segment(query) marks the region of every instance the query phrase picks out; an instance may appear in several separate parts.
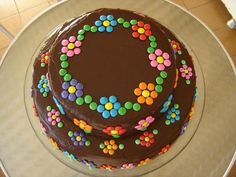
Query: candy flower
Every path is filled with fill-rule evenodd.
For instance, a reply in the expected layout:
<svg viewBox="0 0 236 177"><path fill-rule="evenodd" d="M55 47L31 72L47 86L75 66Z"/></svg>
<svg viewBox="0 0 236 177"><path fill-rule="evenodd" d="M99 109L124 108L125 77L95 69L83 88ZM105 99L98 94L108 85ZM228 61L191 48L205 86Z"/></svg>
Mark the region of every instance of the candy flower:
<svg viewBox="0 0 236 177"><path fill-rule="evenodd" d="M149 161L150 163L150 158L146 158L146 159L140 161L137 166L139 167L140 166L146 165Z"/></svg>
<svg viewBox="0 0 236 177"><path fill-rule="evenodd" d="M56 125L60 128L64 127L63 126L63 123L62 123L60 115L61 115L59 111L56 110L51 108L51 106L47 106L47 109L46 107L48 114L47 112L48 120L47 118L48 122L50 122L52 126L56 126Z"/></svg>
<svg viewBox="0 0 236 177"><path fill-rule="evenodd" d="M130 169L135 167L136 166L132 163L125 163L127 164L123 164L121 167L121 169Z"/></svg>
<svg viewBox="0 0 236 177"><path fill-rule="evenodd" d="M169 144L168 144L162 148L159 152L158 155L164 154L165 153L170 149L171 145Z"/></svg>
<svg viewBox="0 0 236 177"><path fill-rule="evenodd" d="M91 169L93 168L97 168L97 166L93 161L89 161L85 159L81 160L82 164L83 164L87 166Z"/></svg>
<svg viewBox="0 0 236 177"><path fill-rule="evenodd" d="M79 47L80 47L82 43L80 42L82 41L77 40L75 36L70 36L68 41L68 39L63 39L61 43L62 46L61 51L61 52L65 54L69 57L74 57L72 56L76 55L80 54L81 51Z"/></svg>
<svg viewBox="0 0 236 177"><path fill-rule="evenodd" d="M100 105L97 106L97 111L100 113L102 113L102 117L106 119L110 117L114 117L117 116L118 112L118 111L121 107L121 104L117 101L117 97L115 96L110 96L109 98L105 97L101 97L100 100Z"/></svg>
<svg viewBox="0 0 236 177"><path fill-rule="evenodd" d="M178 104L174 104L174 105L170 110L169 109L167 113L166 118L165 124L168 125L175 123L175 122L180 120L180 113L179 106Z"/></svg>
<svg viewBox="0 0 236 177"><path fill-rule="evenodd" d="M83 94L83 84L78 82L76 79L72 79L72 80L69 81L71 82L63 82L62 87L63 91L61 93L62 98L67 99L70 101L75 101L76 99L77 98L82 96Z"/></svg>
<svg viewBox="0 0 236 177"><path fill-rule="evenodd" d="M82 132L78 131L72 132L74 131L70 131L69 130L68 135L71 139L71 140L75 146L90 146L91 144L91 142L87 139L86 135Z"/></svg>
<svg viewBox="0 0 236 177"><path fill-rule="evenodd" d="M119 150L123 150L124 149L124 145L122 144L116 144L115 140L111 139L113 140L105 140L104 142L99 145L100 149L102 149L104 154L114 155L115 151L119 149Z"/></svg>
<svg viewBox="0 0 236 177"><path fill-rule="evenodd" d="M145 39L152 34L150 28L151 30L151 28L150 24L144 24L144 22L140 21L139 22L138 20L137 25L132 25L132 31L133 29L132 36L135 38L140 38L138 39L145 41L143 40L147 40Z"/></svg>
<svg viewBox="0 0 236 177"><path fill-rule="evenodd" d="M145 131L150 124L155 120L155 118L151 116L149 116L144 119L139 121L137 126L135 126L135 129L142 131Z"/></svg>
<svg viewBox="0 0 236 177"><path fill-rule="evenodd" d="M63 150L63 154L67 157L72 161L75 161L76 159L75 155L68 153L70 152L64 151Z"/></svg>
<svg viewBox="0 0 236 177"><path fill-rule="evenodd" d="M32 109L34 116L38 117L38 112L35 104L33 104L32 107Z"/></svg>
<svg viewBox="0 0 236 177"><path fill-rule="evenodd" d="M50 55L49 56L49 52L47 52L43 54L42 53L40 57L41 67L45 67L48 63Z"/></svg>
<svg viewBox="0 0 236 177"><path fill-rule="evenodd" d="M104 31L108 32L112 32L113 31L113 27L117 26L117 22L114 18L114 16L110 15L101 15L99 19L100 20L95 21L95 25L98 27L98 31L100 32L104 32Z"/></svg>
<svg viewBox="0 0 236 177"><path fill-rule="evenodd" d="M116 168L116 167L112 165L103 164L98 168L111 171Z"/></svg>
<svg viewBox="0 0 236 177"><path fill-rule="evenodd" d="M153 99L157 98L158 94L157 93L154 89L155 89L155 87L153 83L146 84L145 82L141 82L139 85L139 88L136 88L134 91L134 93L137 97L138 95L137 102L141 104L146 103L148 105L152 105L153 103Z"/></svg>
<svg viewBox="0 0 236 177"><path fill-rule="evenodd" d="M173 98L173 97L172 93L167 99L162 106L162 109L159 111L162 113L166 112L168 110Z"/></svg>
<svg viewBox="0 0 236 177"><path fill-rule="evenodd" d="M45 75L41 75L41 77L38 83L38 86L37 86L40 92L43 96L43 97L47 97L50 90L48 85L48 81Z"/></svg>
<svg viewBox="0 0 236 177"><path fill-rule="evenodd" d="M120 126L116 126L114 127L110 126L105 128L104 127L103 132L113 137L114 138L118 138L123 134L127 131L126 130Z"/></svg>
<svg viewBox="0 0 236 177"><path fill-rule="evenodd" d="M182 66L179 70L181 74L182 77L186 79L186 84L190 85L188 84L190 84L190 79L193 75L192 70L192 68L187 65L186 66L186 61L184 60L181 61Z"/></svg>
<svg viewBox="0 0 236 177"><path fill-rule="evenodd" d="M87 124L84 120L80 120L76 118L74 118L73 121L75 125L76 125L86 133L91 133L93 128L93 127Z"/></svg>
<svg viewBox="0 0 236 177"><path fill-rule="evenodd" d="M152 133L150 133L146 131L141 135L140 135L139 139L136 139L135 142L136 145L140 145L142 146L149 147L155 142L154 137L154 136L158 134L158 132L155 128Z"/></svg>
<svg viewBox="0 0 236 177"><path fill-rule="evenodd" d="M155 52L156 53L153 53L149 54L149 57L151 66L157 68L159 71L163 71L165 68L170 66L171 64L170 57L168 53L164 52L160 49L156 49Z"/></svg>
<svg viewBox="0 0 236 177"><path fill-rule="evenodd" d="M194 106L193 104L189 113L189 119L192 119L195 109L194 110Z"/></svg>
<svg viewBox="0 0 236 177"><path fill-rule="evenodd" d="M180 56L182 54L181 47L180 48L180 43L176 42L178 41L172 40L169 39L169 41L174 51L174 53L178 53Z"/></svg>

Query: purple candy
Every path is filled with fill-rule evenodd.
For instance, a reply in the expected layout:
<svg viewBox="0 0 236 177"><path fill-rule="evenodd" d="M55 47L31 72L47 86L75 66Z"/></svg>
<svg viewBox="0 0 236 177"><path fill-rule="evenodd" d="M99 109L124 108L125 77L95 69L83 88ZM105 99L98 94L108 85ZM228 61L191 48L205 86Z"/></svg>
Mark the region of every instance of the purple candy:
<svg viewBox="0 0 236 177"><path fill-rule="evenodd" d="M74 131L74 136L78 136L79 134L79 132L77 130L75 133Z"/></svg>
<svg viewBox="0 0 236 177"><path fill-rule="evenodd" d="M83 95L83 91L79 90L77 90L75 94L78 98L79 97Z"/></svg>
<svg viewBox="0 0 236 177"><path fill-rule="evenodd" d="M76 97L76 95L74 94L69 94L68 99L71 101L75 101Z"/></svg>
<svg viewBox="0 0 236 177"><path fill-rule="evenodd" d="M62 98L67 98L69 94L68 92L64 90L64 92L63 90L61 94Z"/></svg>
<svg viewBox="0 0 236 177"><path fill-rule="evenodd" d="M76 79L72 79L70 82L71 85L76 86L77 82L78 83Z"/></svg>
<svg viewBox="0 0 236 177"><path fill-rule="evenodd" d="M84 142L82 141L80 141L79 144L80 146L84 146Z"/></svg>
<svg viewBox="0 0 236 177"><path fill-rule="evenodd" d="M72 141L76 141L76 139L74 136L72 137L71 138Z"/></svg>
<svg viewBox="0 0 236 177"><path fill-rule="evenodd" d="M84 137L82 137L82 141L84 141L85 143L86 139L85 137Z"/></svg>
<svg viewBox="0 0 236 177"><path fill-rule="evenodd" d="M78 141L75 141L73 142L75 146L78 146L79 145Z"/></svg>
<svg viewBox="0 0 236 177"><path fill-rule="evenodd" d="M70 85L68 82L63 82L62 87L64 90L68 89Z"/></svg>
<svg viewBox="0 0 236 177"><path fill-rule="evenodd" d="M77 83L76 85L76 89L82 90L83 88L83 84L81 83Z"/></svg>

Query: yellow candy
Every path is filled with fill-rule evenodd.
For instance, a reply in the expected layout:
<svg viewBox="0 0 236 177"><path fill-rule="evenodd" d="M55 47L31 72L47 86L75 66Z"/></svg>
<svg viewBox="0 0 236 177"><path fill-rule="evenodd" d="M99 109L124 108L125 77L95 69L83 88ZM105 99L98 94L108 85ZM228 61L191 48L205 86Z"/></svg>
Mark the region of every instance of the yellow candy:
<svg viewBox="0 0 236 177"><path fill-rule="evenodd" d="M69 43L67 47L69 48L67 49L74 49L75 47L76 46L72 43Z"/></svg>
<svg viewBox="0 0 236 177"><path fill-rule="evenodd" d="M45 56L45 59L48 60L49 58L49 56Z"/></svg>
<svg viewBox="0 0 236 177"><path fill-rule="evenodd" d="M156 59L158 63L162 64L164 62L164 58L160 56L159 55Z"/></svg>
<svg viewBox="0 0 236 177"><path fill-rule="evenodd" d="M147 142L150 140L149 137L145 137L144 141L145 140Z"/></svg>
<svg viewBox="0 0 236 177"><path fill-rule="evenodd" d="M142 34L146 32L145 31L144 28L139 28L138 31L138 33Z"/></svg>
<svg viewBox="0 0 236 177"><path fill-rule="evenodd" d="M173 118L176 117L175 113L171 113L171 117Z"/></svg>
<svg viewBox="0 0 236 177"><path fill-rule="evenodd" d="M174 43L173 48L177 48L177 47Z"/></svg>
<svg viewBox="0 0 236 177"><path fill-rule="evenodd" d="M111 134L114 134L112 135L117 134L118 134L118 131L116 130L111 130Z"/></svg>
<svg viewBox="0 0 236 177"><path fill-rule="evenodd" d="M56 115L52 115L52 119L56 119Z"/></svg>
<svg viewBox="0 0 236 177"><path fill-rule="evenodd" d="M148 90L144 90L142 93L142 96L147 97L149 97L150 93Z"/></svg>
<svg viewBox="0 0 236 177"><path fill-rule="evenodd" d="M186 68L184 71L187 75L188 71Z"/></svg>
<svg viewBox="0 0 236 177"><path fill-rule="evenodd" d="M68 90L70 94L71 93L75 93L76 92L76 88L74 86L70 86Z"/></svg>
<svg viewBox="0 0 236 177"><path fill-rule="evenodd" d="M112 145L107 145L107 149L110 149L108 150L112 149Z"/></svg>
<svg viewBox="0 0 236 177"><path fill-rule="evenodd" d="M142 126L145 127L146 127L150 124L146 121L145 121Z"/></svg>
<svg viewBox="0 0 236 177"><path fill-rule="evenodd" d="M76 139L77 141L81 141L81 137L79 136L77 136Z"/></svg>
<svg viewBox="0 0 236 177"><path fill-rule="evenodd" d="M106 27L110 25L110 22L107 20L106 19L103 23L103 27L104 26Z"/></svg>
<svg viewBox="0 0 236 177"><path fill-rule="evenodd" d="M108 110L111 110L113 108L113 104L109 102L105 104L105 108Z"/></svg>

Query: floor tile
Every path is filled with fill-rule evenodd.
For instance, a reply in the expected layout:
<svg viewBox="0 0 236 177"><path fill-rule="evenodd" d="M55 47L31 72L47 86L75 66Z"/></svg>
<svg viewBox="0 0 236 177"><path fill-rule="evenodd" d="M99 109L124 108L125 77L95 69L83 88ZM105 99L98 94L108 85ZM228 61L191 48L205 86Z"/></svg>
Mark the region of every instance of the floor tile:
<svg viewBox="0 0 236 177"><path fill-rule="evenodd" d="M47 1L46 3L44 3L40 5L30 9L24 11L20 13L21 18L22 20L22 24L24 25L30 21L31 19L44 10L49 7L49 5Z"/></svg>
<svg viewBox="0 0 236 177"><path fill-rule="evenodd" d="M21 20L19 14L18 14L5 18L1 20L0 19L0 24L1 24L10 32L15 36L20 30L22 26Z"/></svg>
<svg viewBox="0 0 236 177"><path fill-rule="evenodd" d="M17 9L18 8L20 12L27 9L37 6L43 3L47 2L47 0L15 0L17 5Z"/></svg>
<svg viewBox="0 0 236 177"><path fill-rule="evenodd" d="M51 6L52 5L60 1L61 0L48 0L48 2Z"/></svg>
<svg viewBox="0 0 236 177"><path fill-rule="evenodd" d="M213 30L216 29L226 26L227 21L230 19L231 19L231 17L224 5L220 0L216 1L212 1L208 3L198 7L189 10L191 12L198 17Z"/></svg>
<svg viewBox="0 0 236 177"><path fill-rule="evenodd" d="M182 7L186 8L185 4L184 4L183 0L170 0L173 2L181 6Z"/></svg>
<svg viewBox="0 0 236 177"><path fill-rule="evenodd" d="M0 19L5 18L5 17L13 15L17 13L17 10L14 0L0 0Z"/></svg>
<svg viewBox="0 0 236 177"><path fill-rule="evenodd" d="M231 56L236 55L236 30L232 30L227 27L223 27L219 29L214 31L214 32L216 35L220 40L223 44L224 46Z"/></svg>
<svg viewBox="0 0 236 177"><path fill-rule="evenodd" d="M212 1L217 1L215 0L183 0L184 3L187 8L188 9L189 9L202 5Z"/></svg>
<svg viewBox="0 0 236 177"><path fill-rule="evenodd" d="M10 43L11 42L11 38L10 40L6 35L1 32L0 33L0 49L3 48L7 47Z"/></svg>

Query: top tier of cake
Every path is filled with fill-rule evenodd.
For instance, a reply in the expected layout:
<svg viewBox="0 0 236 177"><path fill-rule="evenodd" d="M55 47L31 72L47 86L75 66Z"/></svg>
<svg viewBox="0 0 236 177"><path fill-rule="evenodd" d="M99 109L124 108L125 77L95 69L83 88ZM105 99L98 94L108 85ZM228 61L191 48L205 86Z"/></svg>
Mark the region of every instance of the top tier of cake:
<svg viewBox="0 0 236 177"><path fill-rule="evenodd" d="M50 85L53 93L56 98L63 106L69 118L73 119L76 118L82 119L94 127L94 131L103 129L108 126L116 126L120 125L127 130L126 135L130 134L138 120L153 114L158 114L162 104L173 91L176 75L176 66L174 53L166 36L161 30L159 25L153 19L125 11L105 9L101 9L81 16L69 22L66 27L60 30L55 41L50 48L50 56L48 73Z"/></svg>

